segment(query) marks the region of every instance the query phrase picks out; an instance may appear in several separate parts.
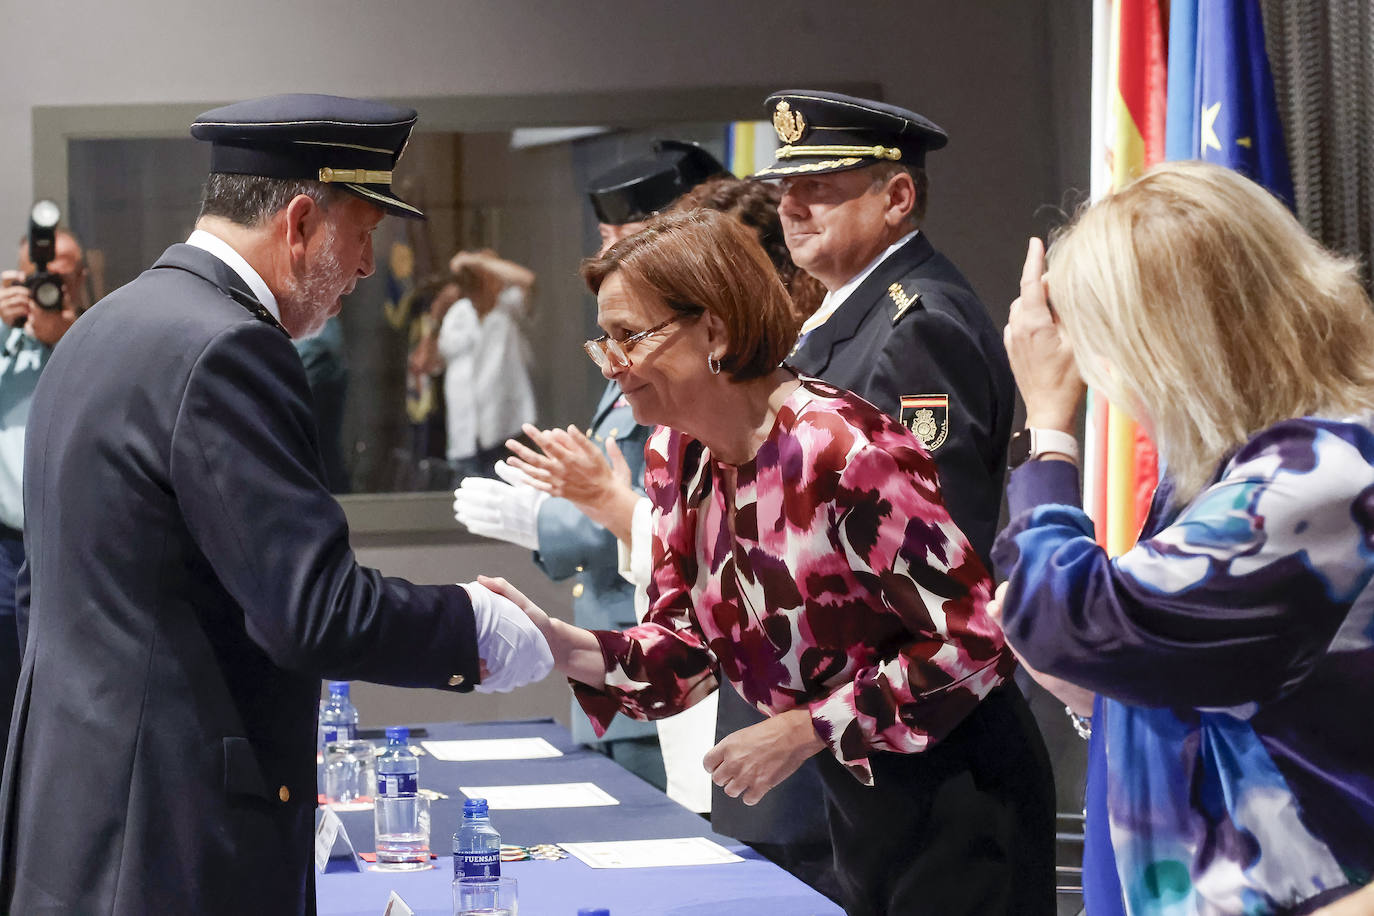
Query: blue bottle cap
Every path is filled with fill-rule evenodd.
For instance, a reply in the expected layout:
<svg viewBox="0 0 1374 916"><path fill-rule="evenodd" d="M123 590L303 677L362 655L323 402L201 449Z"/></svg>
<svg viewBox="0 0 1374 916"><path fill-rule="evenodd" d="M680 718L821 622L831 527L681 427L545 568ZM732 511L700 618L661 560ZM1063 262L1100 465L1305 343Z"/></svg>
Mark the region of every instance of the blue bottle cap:
<svg viewBox="0 0 1374 916"><path fill-rule="evenodd" d="M610 916L610 911L606 908L583 908L578 910L577 916Z"/></svg>
<svg viewBox="0 0 1374 916"><path fill-rule="evenodd" d="M470 798L465 801L464 806L464 817L484 816L488 816L488 801L484 798Z"/></svg>
<svg viewBox="0 0 1374 916"><path fill-rule="evenodd" d="M389 742L398 742L404 744L408 743L410 731L408 727L400 726L392 726L386 728L386 736Z"/></svg>
<svg viewBox="0 0 1374 916"><path fill-rule="evenodd" d="M328 688L331 695L336 695L349 696L350 690L350 682L346 681L329 681Z"/></svg>

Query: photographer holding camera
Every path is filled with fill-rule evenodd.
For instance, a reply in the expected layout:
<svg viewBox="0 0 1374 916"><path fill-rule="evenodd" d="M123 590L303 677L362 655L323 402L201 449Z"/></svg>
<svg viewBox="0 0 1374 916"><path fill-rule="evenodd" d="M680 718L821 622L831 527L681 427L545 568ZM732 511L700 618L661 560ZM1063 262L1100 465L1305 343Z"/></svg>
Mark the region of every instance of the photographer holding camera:
<svg viewBox="0 0 1374 916"><path fill-rule="evenodd" d="M58 227L57 209L49 201L36 204L29 236L19 244L18 269L0 272L0 321L4 321L3 347L0 351L0 743L7 737L22 655L18 640L15 593L17 572L24 561L22 478L25 430L35 386L53 348L88 304L84 252L74 236Z"/></svg>

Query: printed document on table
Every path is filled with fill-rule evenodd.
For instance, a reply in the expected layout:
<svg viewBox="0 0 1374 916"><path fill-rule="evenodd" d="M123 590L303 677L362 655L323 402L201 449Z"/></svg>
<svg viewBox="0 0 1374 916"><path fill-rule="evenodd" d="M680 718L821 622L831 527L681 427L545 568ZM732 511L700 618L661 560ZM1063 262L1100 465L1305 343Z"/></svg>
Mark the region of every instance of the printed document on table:
<svg viewBox="0 0 1374 916"><path fill-rule="evenodd" d="M554 758L564 754L543 738L535 737L521 738L452 740L426 740L421 744L437 760L466 762L479 761Z"/></svg>
<svg viewBox="0 0 1374 916"><path fill-rule="evenodd" d="M595 806L618 805L619 801L592 782L497 786L460 786L461 792L469 798L486 798L490 810L591 807Z"/></svg>
<svg viewBox="0 0 1374 916"><path fill-rule="evenodd" d="M560 847L592 868L634 868L691 865L710 865L744 861L741 857L703 836L686 838L631 841L559 843Z"/></svg>

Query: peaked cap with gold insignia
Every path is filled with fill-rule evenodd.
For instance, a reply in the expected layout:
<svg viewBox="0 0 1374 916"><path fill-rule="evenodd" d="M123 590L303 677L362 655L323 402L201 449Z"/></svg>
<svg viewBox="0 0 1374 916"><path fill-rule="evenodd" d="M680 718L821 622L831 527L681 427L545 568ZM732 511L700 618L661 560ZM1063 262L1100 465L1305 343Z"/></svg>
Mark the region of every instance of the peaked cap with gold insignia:
<svg viewBox="0 0 1374 916"><path fill-rule="evenodd" d="M286 180L305 179L328 183L397 216L424 219L424 213L392 193L392 170L402 154L418 117L414 110L366 100L315 94L288 94L239 102L208 111L197 117L191 127L192 137L212 143L210 172L256 176Z"/></svg>
<svg viewBox="0 0 1374 916"><path fill-rule="evenodd" d="M926 118L907 109L846 95L816 90L789 90L772 93L765 102L782 146L777 150L775 163L749 177L763 179L848 170L888 161L922 168L927 151L943 148L949 140L944 130Z"/></svg>

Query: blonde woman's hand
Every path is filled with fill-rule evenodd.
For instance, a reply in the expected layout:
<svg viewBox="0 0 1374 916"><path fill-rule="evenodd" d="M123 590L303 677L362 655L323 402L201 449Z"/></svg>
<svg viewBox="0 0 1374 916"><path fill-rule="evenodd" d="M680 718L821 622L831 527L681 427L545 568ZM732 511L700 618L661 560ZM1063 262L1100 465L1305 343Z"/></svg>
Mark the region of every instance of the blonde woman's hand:
<svg viewBox="0 0 1374 916"><path fill-rule="evenodd" d="M1027 409L1027 426L1074 432L1076 414L1084 395L1085 387L1077 369L1072 348L1049 302L1045 277L1045 251L1040 239L1031 237L1020 283L1020 295L1011 304L1004 339L1012 370Z"/></svg>

